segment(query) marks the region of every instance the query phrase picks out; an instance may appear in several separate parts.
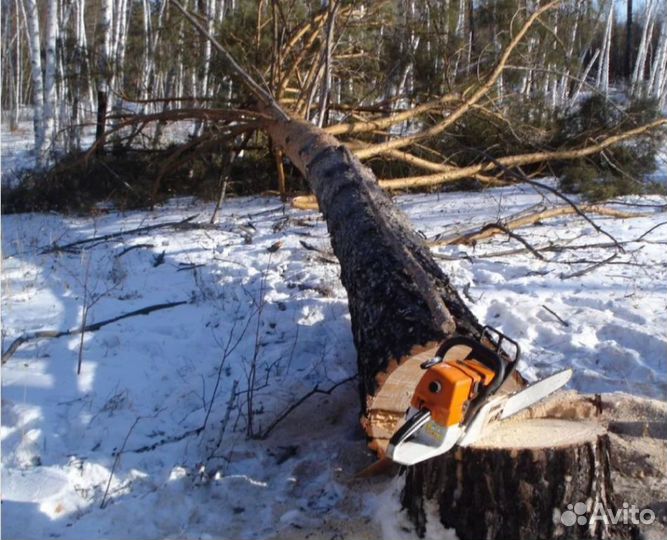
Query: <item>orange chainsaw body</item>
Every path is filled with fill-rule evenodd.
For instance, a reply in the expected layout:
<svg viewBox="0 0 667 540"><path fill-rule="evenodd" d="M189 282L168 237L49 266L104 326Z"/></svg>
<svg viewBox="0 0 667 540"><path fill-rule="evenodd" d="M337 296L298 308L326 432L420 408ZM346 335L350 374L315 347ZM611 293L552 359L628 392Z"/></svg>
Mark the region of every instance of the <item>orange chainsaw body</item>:
<svg viewBox="0 0 667 540"><path fill-rule="evenodd" d="M489 385L496 376L495 372L473 358L463 360L447 360L428 369L419 382L411 400L411 405L416 409L429 409L432 419L437 423L445 427L460 423L463 419L469 402L476 397L481 388Z"/></svg>

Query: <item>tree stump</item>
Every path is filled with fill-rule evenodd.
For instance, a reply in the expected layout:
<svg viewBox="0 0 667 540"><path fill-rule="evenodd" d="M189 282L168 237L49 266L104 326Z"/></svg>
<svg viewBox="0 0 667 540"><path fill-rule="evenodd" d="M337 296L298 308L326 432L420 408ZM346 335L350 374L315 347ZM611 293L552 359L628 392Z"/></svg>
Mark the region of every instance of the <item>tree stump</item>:
<svg viewBox="0 0 667 540"><path fill-rule="evenodd" d="M655 427L657 423L639 421L657 414L654 406L633 398L583 396L572 392L558 395L508 420L490 426L488 433L475 444L404 469L405 483L401 496L402 503L420 536L426 532L428 502L436 502L438 518L445 527L454 529L460 540L502 540L580 538L633 538L648 531L664 532L661 512L655 501L664 483L664 473L658 486L656 476L648 477L651 468L644 466L640 474L628 471L627 457L614 455L636 447L633 460L664 462L664 434ZM652 509L648 516L657 517L652 523L639 520L641 509ZM629 424L650 426L645 429L626 429ZM618 418L629 415L635 422L619 422ZM622 482L624 488L620 494L612 486ZM644 416L636 416L638 402ZM619 436L619 428L629 432ZM614 523L613 516L619 516L618 522ZM637 508L633 518L632 508Z"/></svg>

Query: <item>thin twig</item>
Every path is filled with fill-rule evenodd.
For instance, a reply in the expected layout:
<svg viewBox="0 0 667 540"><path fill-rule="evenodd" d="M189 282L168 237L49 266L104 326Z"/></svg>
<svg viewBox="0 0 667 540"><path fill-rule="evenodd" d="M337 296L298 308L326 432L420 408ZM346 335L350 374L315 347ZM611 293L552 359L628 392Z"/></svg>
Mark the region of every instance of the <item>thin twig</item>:
<svg viewBox="0 0 667 540"><path fill-rule="evenodd" d="M544 257L540 254L538 250L529 243L521 236L514 232L504 225L499 222L494 224L489 224L483 227L480 232L483 232L489 229L497 228L505 233L510 237L518 241L525 246L527 250L531 252L535 257L541 260L544 260Z"/></svg>
<svg viewBox="0 0 667 540"><path fill-rule="evenodd" d="M143 417L137 417L129 429L124 440L122 445L120 449L116 454L112 467L104 494L100 505L100 509L104 509L106 503L107 497L114 473L118 463L127 443L132 432L135 427L141 419Z"/></svg>
<svg viewBox="0 0 667 540"><path fill-rule="evenodd" d="M151 248L155 247L154 244L145 243L141 244L136 244L128 247L124 249L114 257L119 258L121 257L127 253L135 249L146 248Z"/></svg>
<svg viewBox="0 0 667 540"><path fill-rule="evenodd" d="M264 432L256 437L257 438L263 440L267 438L274 428L309 398L316 394L324 394L329 395L337 388L357 378L357 374L351 376L336 383L328 389L324 390L320 389L318 384L310 391L300 398L276 418L276 420L267 427Z"/></svg>
<svg viewBox="0 0 667 540"><path fill-rule="evenodd" d="M561 273L560 276L561 279L567 279L575 277L579 277L596 269L610 262L615 259L618 255L618 253L614 253L609 257L605 260L599 261L583 269L569 274L565 274Z"/></svg>
<svg viewBox="0 0 667 540"><path fill-rule="evenodd" d="M185 432L178 435L174 435L166 437L150 445L147 445L133 449L126 450L122 449L116 453L117 458L122 453L143 453L151 451L161 446L178 442L193 435L198 435L203 431L203 426L199 426L199 427L188 430Z"/></svg>
<svg viewBox="0 0 667 540"><path fill-rule="evenodd" d="M236 378L233 382L229 397L226 406L225 414L220 424L220 427L214 448L214 450L220 447L225 432L230 418L234 403L237 397L237 390L239 382ZM208 459L210 460L213 456L209 453Z"/></svg>
<svg viewBox="0 0 667 540"><path fill-rule="evenodd" d="M635 240L635 241L639 241L643 240L646 236L658 228L667 224L667 222L661 222L652 227L646 231Z"/></svg>
<svg viewBox="0 0 667 540"><path fill-rule="evenodd" d="M543 303L542 308L544 309L556 318L563 326L568 327L570 326L568 322L563 319L555 312L551 309L545 305Z"/></svg>
<svg viewBox="0 0 667 540"><path fill-rule="evenodd" d="M503 164L484 150L477 149L477 152L493 163L504 172L519 181L548 191L564 201L581 217L589 223L597 232L606 236L613 242L618 250L624 252L623 248L616 238L606 231L592 220L586 213L582 211L576 203L560 191L544 183L530 179L524 174L511 169Z"/></svg>

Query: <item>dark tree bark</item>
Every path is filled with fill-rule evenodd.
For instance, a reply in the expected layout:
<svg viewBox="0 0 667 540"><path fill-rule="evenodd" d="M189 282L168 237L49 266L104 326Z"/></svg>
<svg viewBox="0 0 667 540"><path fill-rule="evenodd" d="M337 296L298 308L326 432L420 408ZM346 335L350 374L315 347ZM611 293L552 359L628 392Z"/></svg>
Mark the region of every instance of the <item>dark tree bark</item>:
<svg viewBox="0 0 667 540"><path fill-rule="evenodd" d="M627 0L626 23L626 37L625 60L625 77L629 80L632 74L632 36L633 14L633 0Z"/></svg>
<svg viewBox="0 0 667 540"><path fill-rule="evenodd" d="M107 111L108 95L106 91L98 90L97 95L98 105L97 109L96 130L96 135L97 153L103 153L104 149L104 145L103 140L105 135Z"/></svg>
<svg viewBox="0 0 667 540"><path fill-rule="evenodd" d="M309 181L327 223L334 251L341 264L341 280L347 291L354 339L358 354L360 389L363 404L376 392L378 375L388 370L392 360L398 363L417 345L424 345L456 332L465 335L477 335L480 325L431 255L423 240L413 229L404 215L378 185L373 173L359 162L342 144L316 127L298 120L270 122L267 129L275 144L280 147Z"/></svg>
<svg viewBox="0 0 667 540"><path fill-rule="evenodd" d="M267 130L276 145L287 155L310 182L326 221L334 251L341 264L341 280L347 291L354 339L357 348L361 401L364 414L362 421L380 456L388 439L401 421L410 394L421 374L419 362L432 354L434 343L451 334L477 335L481 326L431 256L421 237L378 185L374 175L339 142L316 127L297 120L275 120L267 123ZM496 442L484 447L463 448L408 469L402 500L420 535L425 532L425 500L437 501L442 525L455 529L460 539L517 540L539 538L619 538L630 534L627 528L566 526L554 520L554 509L566 510L568 504L591 500L614 510L606 431L596 424L569 420L557 425L546 423L533 438L539 445L518 436L531 431L521 422L520 431L498 436ZM512 423L500 423L504 430Z"/></svg>

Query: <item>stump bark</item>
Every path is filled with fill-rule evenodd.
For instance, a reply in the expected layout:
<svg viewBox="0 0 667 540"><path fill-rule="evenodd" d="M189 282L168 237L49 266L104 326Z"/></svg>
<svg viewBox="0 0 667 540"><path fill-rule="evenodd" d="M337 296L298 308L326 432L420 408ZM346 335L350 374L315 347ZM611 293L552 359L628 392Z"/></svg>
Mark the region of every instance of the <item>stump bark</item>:
<svg viewBox="0 0 667 540"><path fill-rule="evenodd" d="M473 445L405 469L405 483L400 499L421 537L426 531L428 501L436 504L439 519L445 527L454 529L459 540L516 540L521 539L634 538L646 529L642 524L625 520L623 513L635 496L624 492L621 497L614 489L614 481L620 477L619 467L626 467L614 454L619 451L620 439L615 435L618 411L601 399L569 393L555 397L522 413L516 418L493 425L487 434ZM635 490L645 490L641 482L634 482ZM610 516L621 516L619 523L614 523Z"/></svg>

